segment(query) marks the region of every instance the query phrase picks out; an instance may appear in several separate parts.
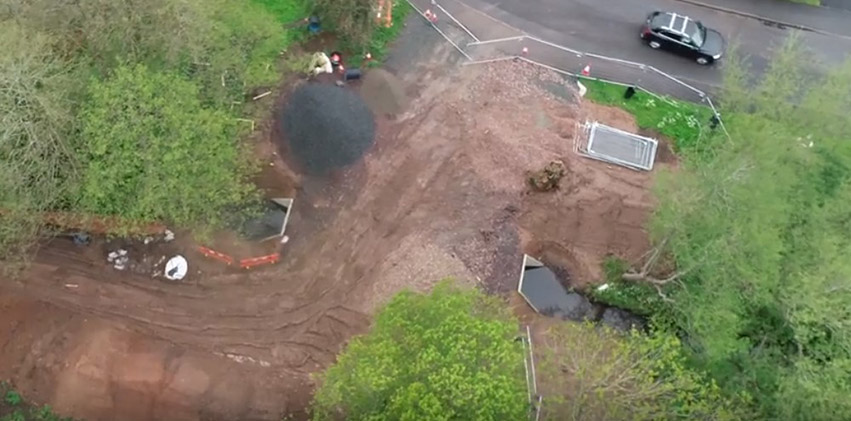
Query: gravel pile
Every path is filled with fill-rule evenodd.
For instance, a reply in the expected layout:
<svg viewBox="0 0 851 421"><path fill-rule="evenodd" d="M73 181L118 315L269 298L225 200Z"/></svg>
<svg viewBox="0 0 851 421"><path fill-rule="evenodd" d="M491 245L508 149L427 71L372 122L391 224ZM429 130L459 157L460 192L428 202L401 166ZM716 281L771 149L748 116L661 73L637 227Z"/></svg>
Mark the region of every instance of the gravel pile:
<svg viewBox="0 0 851 421"><path fill-rule="evenodd" d="M298 88L291 96L281 118L282 130L288 140L291 151L309 174L321 174L356 162L372 145L375 135L375 124L372 112L358 95L346 89L331 85L312 83L307 83Z"/></svg>

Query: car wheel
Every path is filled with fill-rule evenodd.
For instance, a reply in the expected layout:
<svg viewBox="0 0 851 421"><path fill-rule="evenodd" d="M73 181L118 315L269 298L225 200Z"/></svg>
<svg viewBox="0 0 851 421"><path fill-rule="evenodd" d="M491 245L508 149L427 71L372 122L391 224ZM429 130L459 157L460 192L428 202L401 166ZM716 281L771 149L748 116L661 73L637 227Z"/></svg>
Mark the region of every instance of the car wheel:
<svg viewBox="0 0 851 421"><path fill-rule="evenodd" d="M711 63L711 60L705 57L698 57L696 60L697 63L701 65L707 65Z"/></svg>
<svg viewBox="0 0 851 421"><path fill-rule="evenodd" d="M661 45L659 42L655 41L651 41L647 44L653 49L658 49L662 46Z"/></svg>

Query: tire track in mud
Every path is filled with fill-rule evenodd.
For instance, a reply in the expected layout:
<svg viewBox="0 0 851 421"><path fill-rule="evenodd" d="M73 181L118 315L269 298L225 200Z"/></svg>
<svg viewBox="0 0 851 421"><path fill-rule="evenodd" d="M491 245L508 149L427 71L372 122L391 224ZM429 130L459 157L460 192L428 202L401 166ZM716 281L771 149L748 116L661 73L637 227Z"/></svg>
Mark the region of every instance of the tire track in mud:
<svg viewBox="0 0 851 421"><path fill-rule="evenodd" d="M173 342L198 348L227 353L237 348L245 353L247 344L253 345L247 355L268 361L276 365L288 365L291 361L273 358L272 349L284 345L304 349L308 353L320 353L316 360L325 365L332 361L344 337L363 329L368 323L368 317L356 310L340 306L340 296L336 294L310 301L302 297L294 297L293 302L308 303L294 306L262 304L251 309L253 304L263 303L264 290L247 291L236 286L223 288L215 291L176 295L170 295L165 289L168 285L146 288L137 286L158 282L121 273L121 278L99 279L92 271L59 269L70 267L79 268L80 261L62 252L55 253L45 250L33 267L27 284L21 291L73 311L125 322L136 329ZM70 290L63 287L68 282L78 286ZM53 265L42 263L43 259L51 261ZM328 317L337 321L329 324ZM316 283L328 283L319 279Z"/></svg>

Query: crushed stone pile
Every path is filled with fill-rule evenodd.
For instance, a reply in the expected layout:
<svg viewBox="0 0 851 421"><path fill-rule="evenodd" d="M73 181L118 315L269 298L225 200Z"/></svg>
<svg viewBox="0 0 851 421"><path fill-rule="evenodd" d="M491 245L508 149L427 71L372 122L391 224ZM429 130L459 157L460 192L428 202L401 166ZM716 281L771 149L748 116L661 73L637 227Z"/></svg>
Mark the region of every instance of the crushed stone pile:
<svg viewBox="0 0 851 421"><path fill-rule="evenodd" d="M333 170L356 162L372 145L375 135L375 122L372 112L360 97L347 89L325 84L307 83L296 89L291 96L281 118L282 130L290 146L290 150L306 171L311 174L323 174Z"/></svg>

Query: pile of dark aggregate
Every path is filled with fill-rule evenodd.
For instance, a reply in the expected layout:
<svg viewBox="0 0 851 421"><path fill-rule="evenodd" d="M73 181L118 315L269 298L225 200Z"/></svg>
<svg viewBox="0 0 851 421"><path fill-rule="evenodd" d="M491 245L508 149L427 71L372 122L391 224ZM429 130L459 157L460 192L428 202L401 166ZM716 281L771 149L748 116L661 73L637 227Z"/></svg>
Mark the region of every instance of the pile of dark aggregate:
<svg viewBox="0 0 851 421"><path fill-rule="evenodd" d="M306 83L298 88L292 93L280 119L283 133L289 143L290 151L303 167L306 172L312 174L323 174L358 161L373 143L375 135L375 121L372 113L364 101L355 92L333 85L317 83Z"/></svg>

